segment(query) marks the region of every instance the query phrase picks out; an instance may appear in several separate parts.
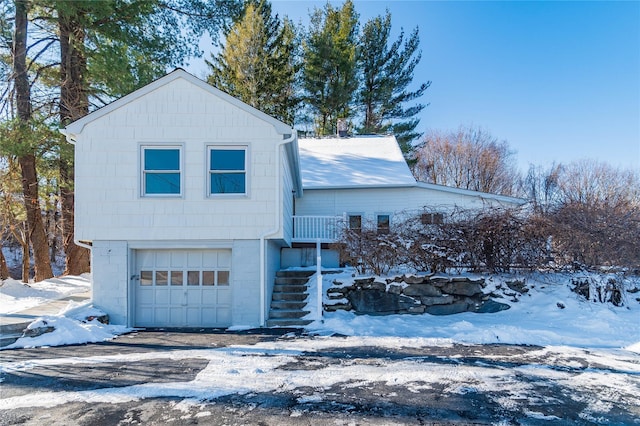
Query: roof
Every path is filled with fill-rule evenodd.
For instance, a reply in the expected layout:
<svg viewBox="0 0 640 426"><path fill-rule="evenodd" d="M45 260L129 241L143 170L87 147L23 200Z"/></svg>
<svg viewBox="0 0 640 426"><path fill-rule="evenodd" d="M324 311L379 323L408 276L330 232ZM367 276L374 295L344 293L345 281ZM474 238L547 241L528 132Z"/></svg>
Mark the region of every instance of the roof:
<svg viewBox="0 0 640 426"><path fill-rule="evenodd" d="M415 186L419 188L427 189L461 195L473 196L482 199L492 200L508 204L517 205L523 205L527 203L527 200L521 198L497 194L489 193L466 189L423 182L417 182Z"/></svg>
<svg viewBox="0 0 640 426"><path fill-rule="evenodd" d="M59 131L69 138L74 139L74 135L81 133L85 125L141 97L177 79L184 79L214 95L274 126L277 133L284 135L290 135L295 133L291 126L287 125L257 109L220 90L180 68L178 68L168 74L117 100L77 120Z"/></svg>
<svg viewBox="0 0 640 426"><path fill-rule="evenodd" d="M359 136L346 138L321 138L299 139L300 164L303 188L310 189L351 188L374 187L400 187L415 186L416 182L407 164L394 136Z"/></svg>

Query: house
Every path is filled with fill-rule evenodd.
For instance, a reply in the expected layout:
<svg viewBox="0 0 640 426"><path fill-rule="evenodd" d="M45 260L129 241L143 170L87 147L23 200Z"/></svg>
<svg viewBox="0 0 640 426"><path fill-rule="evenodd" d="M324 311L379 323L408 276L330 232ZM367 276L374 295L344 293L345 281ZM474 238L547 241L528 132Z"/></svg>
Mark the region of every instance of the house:
<svg viewBox="0 0 640 426"><path fill-rule="evenodd" d="M267 324L277 270L304 256L305 244L336 237L325 233L328 226L314 228L310 223L335 224L336 217L376 217L378 221L391 220L394 212L435 202L444 205L482 203L482 196L493 202L518 203L516 199L415 183L393 137L316 140L298 140L294 129L196 78L180 68L142 88L68 125L61 131L75 147L75 234L77 243L91 249L94 304L108 313L112 323L140 327L253 327Z"/></svg>

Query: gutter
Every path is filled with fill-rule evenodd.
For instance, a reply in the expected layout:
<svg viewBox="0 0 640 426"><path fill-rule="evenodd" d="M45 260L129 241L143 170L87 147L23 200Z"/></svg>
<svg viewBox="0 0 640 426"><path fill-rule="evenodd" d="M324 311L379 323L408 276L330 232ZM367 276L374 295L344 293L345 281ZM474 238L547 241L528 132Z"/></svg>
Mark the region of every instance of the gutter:
<svg viewBox="0 0 640 426"><path fill-rule="evenodd" d="M265 242L266 238L275 234L281 230L283 218L282 205L282 188L280 188L281 174L280 157L281 159L280 151L281 147L297 140L297 136L296 131L292 129L293 133L278 143L275 148L275 164L276 168L275 179L275 213L276 211L274 227L260 235L260 299L260 324L263 328L266 324L266 264L266 255Z"/></svg>
<svg viewBox="0 0 640 426"><path fill-rule="evenodd" d="M69 132L64 128L62 128L58 131L65 136L67 142L75 146L77 141L76 139L77 135ZM75 239L75 230L74 232L74 244L80 247L87 249L91 252L92 250L92 245L82 241Z"/></svg>

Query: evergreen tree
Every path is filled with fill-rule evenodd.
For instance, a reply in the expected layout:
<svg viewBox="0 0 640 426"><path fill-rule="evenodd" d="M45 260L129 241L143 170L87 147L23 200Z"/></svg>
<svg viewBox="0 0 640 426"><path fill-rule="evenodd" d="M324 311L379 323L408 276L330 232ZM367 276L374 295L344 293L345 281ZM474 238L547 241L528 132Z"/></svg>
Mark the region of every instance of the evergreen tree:
<svg viewBox="0 0 640 426"><path fill-rule="evenodd" d="M303 45L303 61L302 84L305 94L305 101L314 122L315 131L318 136L336 134L337 119L353 119L353 103L358 84L357 78L356 55L358 24L358 15L351 0L347 0L340 9L334 9L328 2L323 9L315 9L311 16L310 28Z"/></svg>
<svg viewBox="0 0 640 426"><path fill-rule="evenodd" d="M181 65L186 57L198 54L197 42L205 30L215 38L229 16L236 16L241 0L15 0L16 4L28 3L31 11L27 18L40 33L28 33L27 59L28 85L49 100L40 100L40 105L46 105L49 113L57 113L57 120L51 115L45 118L50 126L57 127L56 122L63 126L85 115L94 107L101 106L163 75L168 67ZM63 219L64 241L67 264L65 273L78 274L87 270L89 266L88 252L74 244L73 185L73 147L60 138L57 149L60 178L60 202ZM8 14L3 2L0 24L0 37L6 38L6 27L16 28L19 20ZM11 116L11 106L4 102L0 107L0 112ZM0 59L5 58L5 44L0 46ZM24 85L22 80L13 83Z"/></svg>
<svg viewBox="0 0 640 426"><path fill-rule="evenodd" d="M362 76L362 82L358 92L357 102L363 113L363 119L358 129L359 133L394 133L405 155L411 152L411 142L422 135L415 130L420 120L415 116L426 106L420 103L406 107L406 104L419 98L429 86L430 82L423 83L414 91L409 91L408 86L412 83L414 70L421 58L421 53L417 51L419 44L418 27L414 30L406 41L402 32L396 41L390 44L391 16L388 11L384 17L379 16L365 23L358 45L358 63Z"/></svg>
<svg viewBox="0 0 640 426"><path fill-rule="evenodd" d="M35 261L34 265L36 282L53 277L52 269L49 260L48 243L42 218L42 213L38 197L38 178L37 174L35 148L32 143L30 128L33 115L33 110L31 100L31 90L29 82L27 65L28 15L29 2L25 0L15 0L15 20L12 51L13 63L14 94L17 116L16 144L15 148L20 166L22 179L23 197L27 220L28 238L26 242L27 248L30 242L33 251ZM23 281L28 280L28 270L27 277L23 276ZM28 259L28 249L24 254Z"/></svg>
<svg viewBox="0 0 640 426"><path fill-rule="evenodd" d="M58 0L51 3L53 8L60 40L60 97L59 102L60 122L65 125L89 113L90 94L98 92L100 88L109 95L118 95L122 89L136 89L130 84L122 84L133 74L143 78L131 79L141 85L148 83L155 74L161 75L167 66L182 64L184 57L197 53L197 41L205 30L214 35L223 23L226 16L234 10L236 1L228 0L209 1L203 0L142 0L136 1L114 0L99 2L84 0ZM74 216L73 165L72 146L63 142L60 147L60 185L66 267L65 274L79 274L89 270L88 252L74 243ZM102 53L114 61L104 63Z"/></svg>
<svg viewBox="0 0 640 426"><path fill-rule="evenodd" d="M266 1L249 1L241 18L227 31L225 44L218 55L212 55L212 62L206 61L212 72L208 79L209 83L272 116L286 123L293 123L296 106L299 102L295 92L295 79L298 67L296 63L296 36L293 24L288 20L281 21L277 15L273 16L270 3Z"/></svg>

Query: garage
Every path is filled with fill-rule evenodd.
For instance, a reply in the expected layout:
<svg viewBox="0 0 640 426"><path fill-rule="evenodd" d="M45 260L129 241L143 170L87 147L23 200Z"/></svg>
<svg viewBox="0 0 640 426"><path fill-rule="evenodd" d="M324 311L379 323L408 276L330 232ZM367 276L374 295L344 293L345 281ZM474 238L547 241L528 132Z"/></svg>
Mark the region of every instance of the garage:
<svg viewBox="0 0 640 426"><path fill-rule="evenodd" d="M221 249L217 250L136 250L135 255L136 272L135 279L134 326L139 327L226 327L231 325L231 250Z"/></svg>

